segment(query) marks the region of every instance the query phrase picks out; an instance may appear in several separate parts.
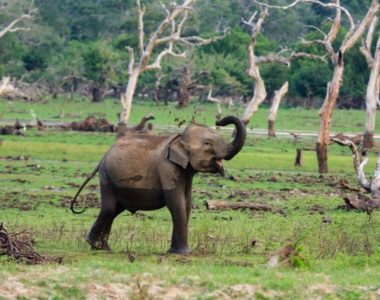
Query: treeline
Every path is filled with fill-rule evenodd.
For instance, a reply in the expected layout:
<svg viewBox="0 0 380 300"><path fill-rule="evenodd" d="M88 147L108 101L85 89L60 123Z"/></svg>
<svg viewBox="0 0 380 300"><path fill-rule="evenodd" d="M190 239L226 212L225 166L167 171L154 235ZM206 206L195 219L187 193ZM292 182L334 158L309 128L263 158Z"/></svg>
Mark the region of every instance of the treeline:
<svg viewBox="0 0 380 300"><path fill-rule="evenodd" d="M138 48L138 24L135 0L85 0L77 1L35 0L34 4L38 9L38 17L27 24L32 30L9 33L0 38L0 77L9 76L30 83L37 83L54 95L61 93L83 93L91 95L96 102L106 94L118 95L125 87L128 79L128 68L129 56L126 46ZM207 37L221 35L228 29L228 37L211 44L193 49L186 60L165 58L160 71L145 72L139 79L137 93L157 99L168 101L174 100L181 81L187 80L197 82L189 87L189 92L206 98L209 86L213 86L213 96L249 99L252 95L253 83L246 73L247 65L247 46L251 39L250 31L241 20L250 18L254 11L260 12L260 7L251 0L205 0L197 2L184 27L183 35ZM293 51L303 51L319 55L325 55L320 45L302 46L298 38L309 40L322 38L321 30L328 31L328 25L323 23L336 12L317 5L303 3L285 11L270 9L255 48L256 56L274 54L284 49L289 49L289 54ZM319 107L325 97L327 83L332 77L331 62L325 63L307 58L294 59L290 67L276 63L260 65L261 75L265 82L269 100L271 96L285 81L289 81L289 91L283 103L311 107ZM344 108L365 108L364 97L368 79L368 68L364 56L359 52L359 44L346 53L344 80L337 106ZM160 1L148 0L142 2L146 7L144 22L145 39L149 40L150 33L155 31L165 15ZM371 0L342 0L341 5L348 9L355 21L362 19L370 4ZM14 0L16 6L0 10L0 25L7 24L21 12L20 7L27 10L30 0ZM343 23L336 45L342 42L348 23ZM269 2L274 5L285 5L292 1L277 0ZM163 1L169 6L169 1Z"/></svg>

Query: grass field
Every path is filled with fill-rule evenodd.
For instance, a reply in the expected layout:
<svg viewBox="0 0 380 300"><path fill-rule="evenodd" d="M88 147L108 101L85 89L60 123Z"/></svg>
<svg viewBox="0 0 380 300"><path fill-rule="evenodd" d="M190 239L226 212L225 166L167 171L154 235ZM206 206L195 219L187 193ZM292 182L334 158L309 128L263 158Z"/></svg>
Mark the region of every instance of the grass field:
<svg viewBox="0 0 380 300"><path fill-rule="evenodd" d="M98 181L95 177L82 192L89 207L83 215L73 215L67 206L78 188L115 139L115 134L49 130L26 130L26 137L14 136L0 136L3 140L0 150L0 220L10 233L25 230L33 238L35 251L47 257L62 257L62 262L43 265L18 264L4 256L0 256L0 299L376 299L380 298L380 215L378 211L370 214L342 209L344 195L357 195L358 184L353 170L351 154L348 149L333 145L329 148L329 174L318 174L315 152L304 151L302 167L294 167L296 148L309 148L314 146L316 137L304 137L295 145L291 135L282 135L275 139L267 139L265 135L257 134L256 129L266 130L267 108L258 111L249 125L254 129L249 135L242 151L233 160L225 162L226 177L200 173L194 178L193 200L194 206L191 217L189 235L192 253L188 255L170 255L165 252L169 248L172 225L170 214L166 208L132 215L125 212L116 219L110 237L112 252L92 251L84 239L99 211L100 198ZM30 108L43 120L69 122L75 119L67 117L62 120L53 118L63 108L67 115L80 112L83 118L93 112L104 112L107 118L115 123L119 105L114 99L94 105L84 101L66 102L61 99L44 104L12 103L1 102L4 120L19 118L26 122L31 121ZM172 107L157 107L152 103L139 103L134 105L130 124L137 124L142 116L151 111L155 116L154 125L175 125L183 120L188 124L194 115L197 122L214 125L215 106L195 104L182 112ZM275 128L282 131L317 131L319 124L318 111L281 108ZM242 210L217 211L207 210L204 202L213 200L231 203L242 201L267 204L282 209L286 215L271 212ZM363 130L365 111L335 111L332 131L358 133ZM272 268L267 265L269 256L287 245L292 245L296 251L290 262ZM365 169L368 179L372 176L377 158L375 153L370 153L370 162ZM235 107L231 114L240 115L243 107ZM229 132L218 130L228 138ZM328 217L332 223L322 222Z"/></svg>

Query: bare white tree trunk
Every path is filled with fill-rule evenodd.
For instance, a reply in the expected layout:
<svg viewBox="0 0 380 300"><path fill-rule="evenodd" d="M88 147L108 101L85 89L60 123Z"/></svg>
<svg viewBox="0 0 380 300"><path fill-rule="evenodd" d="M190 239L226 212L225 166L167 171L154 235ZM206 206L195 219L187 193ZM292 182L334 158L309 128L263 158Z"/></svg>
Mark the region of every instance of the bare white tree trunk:
<svg viewBox="0 0 380 300"><path fill-rule="evenodd" d="M130 55L129 68L129 78L125 94L121 97L122 111L119 118L119 122L118 137L122 136L131 113L133 98L140 74L145 71L161 69L161 61L166 56L172 56L178 58L185 58L187 53L176 53L173 49L173 44L180 44L188 47L204 45L224 37L222 36L206 39L201 38L197 36L181 37L182 29L187 19L188 11L192 9L191 5L197 0L184 0L182 5L178 5L173 1L168 9L163 3L162 6L166 13L166 17L151 36L148 43L145 46L145 40L144 23L143 19L145 12L145 6L140 4L140 0L136 0L138 16L139 32L139 44L138 51L140 56L139 60L135 62L135 51L130 47L126 47ZM158 54L153 63L150 63L152 53L155 48L164 45L168 46ZM170 35L164 36L168 32L166 29L171 26ZM182 20L177 24L176 20L182 14Z"/></svg>
<svg viewBox="0 0 380 300"><path fill-rule="evenodd" d="M253 115L258 109L259 105L265 100L267 94L264 82L260 74L259 65L265 63L279 63L290 66L290 61L298 57L306 57L326 61L324 57L317 56L302 52L296 53L295 51L288 56L282 56L283 53L290 50L285 49L276 54L272 54L264 56L256 56L254 51L258 34L260 34L261 28L265 18L268 14L268 6L262 12L256 23L253 22L257 12L254 13L248 21L242 20L244 24L252 28L251 35L251 41L248 47L248 65L247 74L253 79L255 86L253 96L245 110L241 118L242 122L247 125Z"/></svg>
<svg viewBox="0 0 380 300"><path fill-rule="evenodd" d="M356 172L358 181L361 187L372 194L371 198L367 198L363 197L358 198L349 195L344 198L346 205L347 209L359 209L365 211L369 214L371 214L372 210L380 208L380 154L378 157L374 174L371 182L367 180L364 172L364 168L368 161L368 157L363 161L360 153L353 142L346 140L344 141L337 139L332 138L331 140L336 143L342 146L349 146L352 152L353 156L353 163L355 171Z"/></svg>
<svg viewBox="0 0 380 300"><path fill-rule="evenodd" d="M241 119L246 126L250 120L252 116L257 110L259 106L265 99L267 95L263 79L261 77L258 64L256 62L256 58L254 52L257 37L261 30L262 24L265 18L268 14L268 9L266 8L261 14L256 24L252 22L257 14L255 12L250 19L246 24L252 28L251 41L247 48L248 54L248 66L247 73L253 80L255 84L253 96L251 100L245 110L241 118Z"/></svg>
<svg viewBox="0 0 380 300"><path fill-rule="evenodd" d="M317 140L316 146L316 150L318 162L319 170L320 173L328 173L328 144L330 139L329 134L330 134L331 122L333 112L339 93L342 82L344 67L343 58L343 54L339 51L337 60L334 64L334 72L332 81L328 83L327 89L327 93L323 104L321 108L319 113L320 119L320 128Z"/></svg>
<svg viewBox="0 0 380 300"><path fill-rule="evenodd" d="M250 77L254 80L255 84L253 96L251 100L247 106L241 118L241 119L246 126L249 122L254 113L258 110L259 105L265 100L267 94L264 82L260 74L259 69L257 65L252 65L250 68L249 73Z"/></svg>
<svg viewBox="0 0 380 300"><path fill-rule="evenodd" d="M0 97L5 96L15 91L14 87L10 84L10 78L8 77L3 77L0 82Z"/></svg>
<svg viewBox="0 0 380 300"><path fill-rule="evenodd" d="M362 46L360 50L365 57L368 65L370 69L370 76L366 92L366 119L365 130L362 144L363 148L372 148L374 145L374 135L376 118L376 114L378 102L379 95L380 67L380 34L377 41L374 57L370 52L374 32L376 25L379 19L375 16L368 30L367 36L366 40L362 39Z"/></svg>
<svg viewBox="0 0 380 300"><path fill-rule="evenodd" d="M229 97L227 106L229 111L230 110L231 110L234 105L232 98L233 97Z"/></svg>
<svg viewBox="0 0 380 300"><path fill-rule="evenodd" d="M126 124L129 119L130 114L132 106L133 97L136 89L138 79L141 71L140 68L134 68L130 74L125 94L122 94L121 97L122 110L120 116L119 123L122 124Z"/></svg>
<svg viewBox="0 0 380 300"><path fill-rule="evenodd" d="M379 10L378 0L373 0L368 10L366 15L359 24L355 24L349 12L344 7L340 6L340 0L332 0L328 3L324 3L316 0L297 0L287 6L271 6L267 4L260 3L255 0L253 1L263 6L285 10L294 6L302 2L313 3L327 8L336 9L336 14L334 20L332 20L332 25L328 34L324 34L322 30L318 30L325 35L323 40L302 41L304 45L319 44L323 45L327 54L330 58L334 66L334 71L332 80L328 83L326 96L320 111L320 128L316 146L316 150L319 168L320 173L328 173L328 156L327 154L328 144L330 140L329 136L331 125L331 120L333 112L339 93L343 78L344 65L343 60L343 56L346 50L350 49L357 41L361 37L372 21L375 15ZM340 28L341 16L342 11L349 21L350 27L339 49L336 53L332 45L336 38Z"/></svg>
<svg viewBox="0 0 380 300"><path fill-rule="evenodd" d="M271 107L268 114L268 136L271 137L275 137L276 135L274 126L277 115L278 109L281 101L284 96L288 91L288 82L285 82L282 86L278 91L275 91Z"/></svg>
<svg viewBox="0 0 380 300"><path fill-rule="evenodd" d="M210 87L209 93L207 99L208 100L212 102L216 103L217 107L217 112L216 119L219 120L220 120L222 115L221 102L219 99L212 97L212 88Z"/></svg>

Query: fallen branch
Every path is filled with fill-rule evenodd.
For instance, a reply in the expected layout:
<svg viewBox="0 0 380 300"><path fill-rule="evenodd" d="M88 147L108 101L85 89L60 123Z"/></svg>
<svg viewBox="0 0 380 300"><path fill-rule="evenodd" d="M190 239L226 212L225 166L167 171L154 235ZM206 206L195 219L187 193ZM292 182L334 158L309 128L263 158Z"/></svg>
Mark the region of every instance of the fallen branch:
<svg viewBox="0 0 380 300"><path fill-rule="evenodd" d="M282 210L276 207L270 205L258 203L245 202L227 203L219 201L205 201L206 208L209 210L225 210L230 209L234 210L245 209L255 210L259 211L259 210L276 212L281 214L285 214Z"/></svg>
<svg viewBox="0 0 380 300"><path fill-rule="evenodd" d="M373 209L380 209L380 156L379 154L372 182L368 181L364 173L364 168L368 161L368 157L363 161L361 154L357 149L354 142L350 140L345 140L343 141L332 137L331 141L336 143L342 146L349 146L353 154L353 163L355 171L357 174L357 178L359 183L362 188L371 193L371 198L365 197L361 197L357 198L350 196L345 197L344 199L348 210L353 209L357 209L365 211L370 214Z"/></svg>
<svg viewBox="0 0 380 300"><path fill-rule="evenodd" d="M56 262L61 263L63 257L55 258L48 258L42 256L36 252L31 244L32 240L28 235L26 230L16 233L8 233L7 229L3 225L3 223L0 223L0 255L6 255L15 260L19 263L34 264L43 264L51 262ZM20 239L16 239L17 235L22 237Z"/></svg>

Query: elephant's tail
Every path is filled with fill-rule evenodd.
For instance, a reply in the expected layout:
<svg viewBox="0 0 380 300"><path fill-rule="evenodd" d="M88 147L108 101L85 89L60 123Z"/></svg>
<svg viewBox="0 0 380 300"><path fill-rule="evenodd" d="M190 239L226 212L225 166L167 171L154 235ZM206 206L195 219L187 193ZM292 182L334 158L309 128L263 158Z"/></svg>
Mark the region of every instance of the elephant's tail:
<svg viewBox="0 0 380 300"><path fill-rule="evenodd" d="M86 185L96 174L99 170L100 165L102 161L97 165L97 166L86 179L82 184L71 202L71 204L70 208L72 212L76 214L80 214L84 212L86 209L84 206L84 202L83 205L83 209L80 211L75 211L74 206L76 202L76 200L82 190Z"/></svg>

